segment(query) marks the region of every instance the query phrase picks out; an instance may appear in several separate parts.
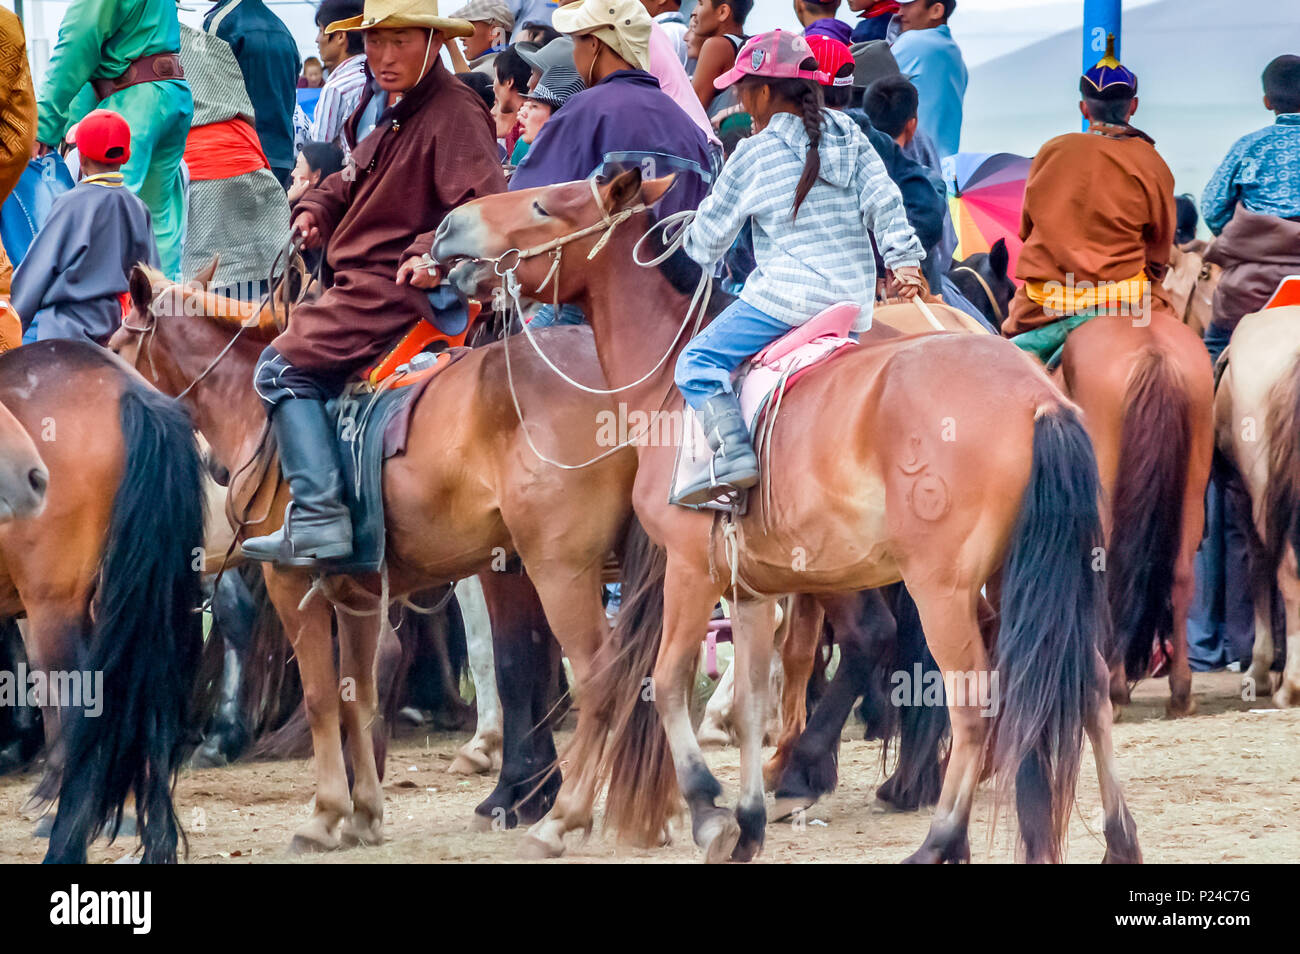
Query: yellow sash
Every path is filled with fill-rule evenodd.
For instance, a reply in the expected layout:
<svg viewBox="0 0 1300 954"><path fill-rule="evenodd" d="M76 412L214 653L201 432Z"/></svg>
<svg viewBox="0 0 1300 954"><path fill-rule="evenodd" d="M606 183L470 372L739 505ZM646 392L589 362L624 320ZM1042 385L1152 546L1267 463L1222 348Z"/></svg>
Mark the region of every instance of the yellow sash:
<svg viewBox="0 0 1300 954"><path fill-rule="evenodd" d="M1045 313L1063 317L1094 309L1114 308L1122 304L1130 307L1142 304L1146 299L1150 284L1143 270L1130 279L1114 282L1080 283L1082 287L1078 285L1067 285L1060 282L1026 282L1025 290L1030 300L1043 307Z"/></svg>

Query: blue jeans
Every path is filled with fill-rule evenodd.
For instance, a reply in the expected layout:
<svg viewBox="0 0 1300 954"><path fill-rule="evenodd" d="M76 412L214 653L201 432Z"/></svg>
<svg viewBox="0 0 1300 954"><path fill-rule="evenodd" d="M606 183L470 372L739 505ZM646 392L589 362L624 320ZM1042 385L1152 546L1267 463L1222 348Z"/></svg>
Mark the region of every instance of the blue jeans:
<svg viewBox="0 0 1300 954"><path fill-rule="evenodd" d="M1223 327L1213 320L1206 329L1203 337L1206 347L1210 354L1212 362L1216 362L1223 351L1228 346L1232 331Z"/></svg>
<svg viewBox="0 0 1300 954"><path fill-rule="evenodd" d="M697 410L711 397L732 391L731 376L745 361L772 342L793 330L793 326L773 318L741 300L737 299L697 336L691 340L679 356L675 370L676 384L690 406Z"/></svg>
<svg viewBox="0 0 1300 954"><path fill-rule="evenodd" d="M529 323L531 331L547 327L563 325L580 325L585 323L585 316L581 309L575 305L569 304L561 304L558 316L553 304L544 304L534 315Z"/></svg>

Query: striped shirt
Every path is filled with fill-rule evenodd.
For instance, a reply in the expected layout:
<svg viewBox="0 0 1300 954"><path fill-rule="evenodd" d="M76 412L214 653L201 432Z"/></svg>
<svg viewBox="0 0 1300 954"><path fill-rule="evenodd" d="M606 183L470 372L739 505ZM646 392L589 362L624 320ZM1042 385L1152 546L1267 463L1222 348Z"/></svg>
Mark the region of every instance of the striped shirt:
<svg viewBox="0 0 1300 954"><path fill-rule="evenodd" d="M330 74L323 87L315 109L310 136L313 140L331 142L345 148L342 134L344 123L358 105L366 84L365 54L356 54L337 66Z"/></svg>
<svg viewBox="0 0 1300 954"><path fill-rule="evenodd" d="M854 121L837 110L824 111L820 174L793 220L790 212L809 143L800 118L790 113L776 113L761 133L740 142L688 230L684 248L689 256L707 269L723 257L747 221L752 220L756 266L740 294L741 300L791 327L801 325L826 307L841 302L857 302L863 310L853 329L860 332L869 329L876 295L875 261L871 241L872 232L888 268L919 265L925 254L906 217L901 195L874 149Z"/></svg>

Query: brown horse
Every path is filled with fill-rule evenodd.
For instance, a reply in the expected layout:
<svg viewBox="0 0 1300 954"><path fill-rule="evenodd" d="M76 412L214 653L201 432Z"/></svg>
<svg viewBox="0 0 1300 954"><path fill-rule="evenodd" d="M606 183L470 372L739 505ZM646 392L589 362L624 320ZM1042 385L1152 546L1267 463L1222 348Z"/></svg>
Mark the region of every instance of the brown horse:
<svg viewBox="0 0 1300 954"><path fill-rule="evenodd" d="M505 349L499 344L472 351L433 378L412 412L407 450L384 463L383 490L387 529L388 593L393 598L496 568L516 552L521 558L553 629L582 683L608 628L601 600L602 570L608 554L617 549L628 521L635 457L630 450L602 445L598 414L609 406L607 397L557 389L552 375L535 356L519 352L507 366ZM376 723L374 660L380 629L379 577L329 577L322 583L330 597L304 600L313 584L307 573L266 567L267 589L297 654L312 735L317 781L314 815L292 839L296 850L322 850L381 841L383 800L370 728ZM132 276L133 311L110 344L166 393L182 395L217 460L231 473L231 513L248 515L238 528L241 536L267 533L279 527L288 493L272 465L263 476L252 466L267 420L251 384L254 365L272 330L267 323L237 333L238 321L252 313L224 299L138 270ZM589 330L569 327L547 333L566 371L598 387L602 381ZM337 612L341 673L336 673L330 646L331 599L352 610ZM340 729L341 716L355 779L349 794ZM538 787L533 777L504 810ZM526 408L527 428L521 425L513 396ZM538 451L574 468L557 467L538 458ZM356 691L340 695L339 674Z"/></svg>
<svg viewBox="0 0 1300 954"><path fill-rule="evenodd" d="M1097 556L1105 572L1116 640L1113 656L1112 698L1120 704L1128 700L1128 679L1141 679L1148 671L1156 638L1167 646L1171 697L1166 710L1171 718L1195 711L1187 653L1186 622L1195 590L1193 562L1204 527L1204 499L1213 453L1213 384L1209 358L1200 337L1157 305L1135 318L1114 315L1095 318L1072 332L1066 342L1059 374L1065 390L1079 404L1096 453L1105 498L1106 552Z"/></svg>
<svg viewBox="0 0 1300 954"><path fill-rule="evenodd" d="M648 536L629 548L623 606L610 647L621 651L584 689L583 711L601 714L577 731L575 759L586 774L598 765L611 774L606 817L646 842L662 837L680 789L691 810L694 839L710 861L749 860L761 849L765 828L761 744L777 596L790 593L834 593L905 581L917 604L933 656L953 683L997 679L1001 688L992 762L1006 795L1014 777L1021 838L1032 861L1061 858L1086 724L1098 759L1109 860L1136 860L1141 854L1114 770L1105 664L1099 651L1106 622L1103 588L1089 564L1101 537L1096 464L1078 413L1029 357L993 336L923 335L880 340L842 352L784 396L771 441L779 451L746 515L731 521L667 504L675 447L639 446L633 506ZM445 218L433 249L461 289L483 295L504 270L526 295L579 303L589 318L606 380L623 386L628 406L646 413L681 411L669 359L683 344L689 288L700 274L669 257L662 268L631 272L635 242L653 223L648 210L670 184L631 171L602 184L578 182L481 198ZM714 804L722 789L709 771L690 726L687 690L711 607L725 593L733 598L743 791L735 813ZM967 826L990 735L991 707L949 695L954 745L936 817L914 861L968 859ZM571 776L552 811L530 834L550 854L563 852L563 835L589 819L590 804L571 817ZM1001 572L1002 616L995 670L976 618L981 588Z"/></svg>
<svg viewBox="0 0 1300 954"><path fill-rule="evenodd" d="M44 510L34 516L6 463L1 494L17 519L0 527L0 616L26 615L24 642L32 668L83 688L70 708L44 707L47 769L36 794L39 800L59 799L46 861L84 862L89 841L104 828L116 835L128 796L133 794L146 862L175 861L180 837L170 791L190 728L188 710L202 639L197 558L203 553L199 455L187 415L176 403L156 393L116 357L88 343L46 340L0 355L0 400L40 443L49 481ZM30 499L44 489L46 471L25 452L22 479Z"/></svg>
<svg viewBox="0 0 1300 954"><path fill-rule="evenodd" d="M1300 570L1297 563L1300 546L1300 306L1272 308L1244 317L1232 334L1228 362L1215 396L1216 444L1241 475L1253 503L1255 537L1252 541L1252 581L1254 593L1256 632L1252 663L1244 678L1248 699L1271 688L1274 654L1272 611L1274 582L1284 599L1286 627L1286 665L1273 700L1282 708L1300 702Z"/></svg>

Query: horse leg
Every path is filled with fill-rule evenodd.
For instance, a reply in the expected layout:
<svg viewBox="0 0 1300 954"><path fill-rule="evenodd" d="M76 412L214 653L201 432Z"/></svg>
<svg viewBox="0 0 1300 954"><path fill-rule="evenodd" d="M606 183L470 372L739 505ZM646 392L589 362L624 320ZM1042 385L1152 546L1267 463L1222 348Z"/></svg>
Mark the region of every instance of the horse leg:
<svg viewBox="0 0 1300 954"><path fill-rule="evenodd" d="M308 588L304 575L283 572L268 564L264 570L268 594L280 617L297 659L303 691L304 705L311 731L316 778L316 790L312 817L292 836L290 851L296 853L338 849L343 821L352 813L341 741L339 707L340 688L333 656L329 605L323 598L313 598L301 609L299 605Z"/></svg>
<svg viewBox="0 0 1300 954"><path fill-rule="evenodd" d="M481 830L502 830L516 827L521 821L528 825L543 817L552 805L562 781L555 754L551 724L537 713L544 713L549 695L550 652L556 642L547 629L536 591L525 573L485 573L479 578L490 621L489 631L493 650L496 688L501 705L503 751L499 777L494 791L475 808L474 828Z"/></svg>
<svg viewBox="0 0 1300 954"><path fill-rule="evenodd" d="M911 863L969 862L968 828L972 799L982 771L990 721L978 703L958 706L956 699L948 699L948 707L952 730L952 745L948 767L931 827L921 847L906 860ZM947 684L965 683L967 673L988 672L989 665L976 614L980 593L946 588L933 592L927 587L909 586L916 603L927 641Z"/></svg>
<svg viewBox="0 0 1300 954"><path fill-rule="evenodd" d="M503 719L494 668L493 635L482 585L475 576L458 581L455 591L465 629L468 661L475 689L475 705L478 712L474 737L459 748L449 770L453 774L482 774L501 767Z"/></svg>
<svg viewBox="0 0 1300 954"><path fill-rule="evenodd" d="M735 738L732 730L735 712L735 667L733 654L733 663L722 675L706 706L700 725L696 733L697 740L702 747L723 747L733 744ZM733 652L735 647L733 630Z"/></svg>
<svg viewBox="0 0 1300 954"><path fill-rule="evenodd" d="M77 669L79 654L84 646L86 634L83 622L85 602L63 598L52 601L28 601L26 621L18 621L25 645L29 670L33 672L70 671ZM59 706L48 704L41 707L46 757L42 777L24 808L28 811L43 811L58 795L66 760ZM38 834L47 834L53 819L52 815L38 823Z"/></svg>
<svg viewBox="0 0 1300 954"><path fill-rule="evenodd" d="M830 622L840 649L840 662L835 675L791 752L789 764L777 786L773 817L779 819L814 805L820 797L833 791L837 784L837 760L841 733L857 699L868 693L877 663L892 651L895 635L893 616L880 590L866 590L862 592L819 597L818 601Z"/></svg>
<svg viewBox="0 0 1300 954"><path fill-rule="evenodd" d="M567 567L544 560L531 563L547 570L531 578L545 612L545 618L573 668L575 682L579 688L589 679L596 654L608 635L608 624L602 601L601 564L591 563L575 576L571 563ZM563 780L550 811L529 829L525 853L555 858L564 852L563 838L567 832L580 829L586 833L591 831L593 807L598 784L600 759L599 755L574 767L577 774L571 774ZM598 716L590 707L583 706L578 711L579 725Z"/></svg>
<svg viewBox="0 0 1300 954"><path fill-rule="evenodd" d="M383 793L379 778L372 730L377 724L378 700L376 673L377 654L381 629L394 639L387 609L383 606L379 613L359 616L340 609L336 612L341 680L342 723L347 750L353 773L351 814L345 821L341 836L344 846L377 845L383 841Z"/></svg>
<svg viewBox="0 0 1300 954"><path fill-rule="evenodd" d="M1166 711L1168 718L1192 715L1197 710L1192 691L1192 678L1188 659L1187 622L1195 595L1195 555L1200 545L1205 523L1205 493L1212 463L1212 411L1204 408L1204 427L1193 426L1181 527L1181 542L1174 566L1171 596L1172 622L1169 682L1171 695Z"/></svg>
<svg viewBox="0 0 1300 954"><path fill-rule="evenodd" d="M250 741L250 728L245 724L244 697L248 659L252 648L253 631L256 621L257 610L247 583L238 571L220 574L213 595L213 632L224 641L223 666L220 684L220 696L203 741L191 759L191 766L196 768L222 766L234 761L243 753Z"/></svg>
<svg viewBox="0 0 1300 954"><path fill-rule="evenodd" d="M781 660L784 670L784 682L781 695L781 714L782 730L777 742L775 751L764 767L765 787L774 791L784 773L807 722L806 700L808 683L815 667L817 653L820 647L824 616L820 604L812 596L800 595L792 598L787 626L787 634L781 645Z"/></svg>
<svg viewBox="0 0 1300 954"><path fill-rule="evenodd" d="M776 599L762 600L742 600L733 605L733 637L735 652L737 724L740 750L741 795L736 810L736 818L740 828L740 837L729 857L735 861L750 861L762 849L766 824L762 754L762 744L769 713L768 703L776 624Z"/></svg>
<svg viewBox="0 0 1300 954"><path fill-rule="evenodd" d="M1285 606L1286 628L1286 662L1280 685L1273 697L1276 705L1283 708L1292 706L1300 700L1300 579L1297 575L1297 560L1294 548L1289 545L1284 548L1284 556L1279 577L1279 584Z"/></svg>
<svg viewBox="0 0 1300 954"><path fill-rule="evenodd" d="M1281 570L1274 576L1262 570L1262 545L1253 547L1251 577L1255 635L1250 666L1244 675L1242 687L1245 699L1254 700L1259 695L1271 691L1271 671L1274 659L1273 608L1273 587L1275 578L1280 590Z"/></svg>
<svg viewBox="0 0 1300 954"><path fill-rule="evenodd" d="M723 862L729 860L741 837L741 829L733 813L716 805L716 799L723 793L720 785L709 769L690 724L689 695L700 642L710 613L723 591L723 585L714 582L695 565L673 557L671 552L668 556L664 587L664 623L662 640L653 673L654 701L667 737L680 789L690 810L694 841L704 850L708 862Z"/></svg>
<svg viewBox="0 0 1300 954"><path fill-rule="evenodd" d="M1102 863L1140 863L1142 859L1133 818L1127 808L1116 770L1112 736L1114 712L1109 691L1109 675L1105 661L1098 651L1096 655L1096 671L1093 703L1085 727L1093 748L1104 815L1104 834L1107 848Z"/></svg>

